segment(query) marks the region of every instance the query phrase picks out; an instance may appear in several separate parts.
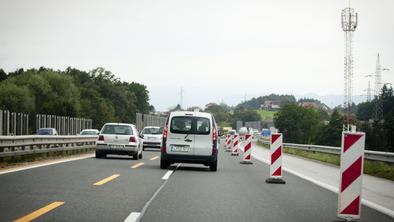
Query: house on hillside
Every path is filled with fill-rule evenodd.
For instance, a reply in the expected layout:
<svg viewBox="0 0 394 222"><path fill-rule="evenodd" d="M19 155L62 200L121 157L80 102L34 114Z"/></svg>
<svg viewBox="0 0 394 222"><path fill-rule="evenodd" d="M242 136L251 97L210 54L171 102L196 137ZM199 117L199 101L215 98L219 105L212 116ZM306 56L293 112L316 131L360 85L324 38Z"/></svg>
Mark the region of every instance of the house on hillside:
<svg viewBox="0 0 394 222"><path fill-rule="evenodd" d="M279 109L280 107L280 102L278 101L266 100L262 105L261 103L261 108L266 109Z"/></svg>
<svg viewBox="0 0 394 222"><path fill-rule="evenodd" d="M318 109L320 106L321 105L316 102L310 101L301 101L303 102L299 102L299 105L306 108L311 108Z"/></svg>
<svg viewBox="0 0 394 222"><path fill-rule="evenodd" d="M203 109L201 107L197 106L192 106L188 108L187 107L187 111L202 111Z"/></svg>
<svg viewBox="0 0 394 222"><path fill-rule="evenodd" d="M212 102L210 103L209 103L205 105L205 109L206 109L212 106L217 106L218 104Z"/></svg>

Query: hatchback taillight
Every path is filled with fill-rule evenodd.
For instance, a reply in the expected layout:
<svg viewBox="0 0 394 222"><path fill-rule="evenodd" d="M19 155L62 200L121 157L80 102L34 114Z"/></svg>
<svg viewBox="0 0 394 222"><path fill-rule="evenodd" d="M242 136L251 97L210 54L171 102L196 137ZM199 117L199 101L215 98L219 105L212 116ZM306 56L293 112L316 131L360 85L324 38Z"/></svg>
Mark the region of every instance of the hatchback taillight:
<svg viewBox="0 0 394 222"><path fill-rule="evenodd" d="M99 141L104 141L104 136L103 135L99 135L98 140Z"/></svg>
<svg viewBox="0 0 394 222"><path fill-rule="evenodd" d="M131 142L135 143L136 142L136 138L133 136L132 135L129 139L129 142Z"/></svg>

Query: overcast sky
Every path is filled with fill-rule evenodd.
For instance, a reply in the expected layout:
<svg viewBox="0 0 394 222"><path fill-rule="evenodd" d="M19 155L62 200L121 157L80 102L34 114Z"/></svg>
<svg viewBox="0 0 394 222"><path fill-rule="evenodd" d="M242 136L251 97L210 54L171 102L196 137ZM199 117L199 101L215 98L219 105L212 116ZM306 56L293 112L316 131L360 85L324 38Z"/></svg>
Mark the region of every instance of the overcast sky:
<svg viewBox="0 0 394 222"><path fill-rule="evenodd" d="M21 68L36 68L43 66L62 70L69 66L88 71L97 67L103 67L125 81L133 81L145 84L150 92L151 103L159 110L164 110L180 102L180 87L184 90L183 106L204 105L209 102L223 102L233 105L244 99L271 93L288 93L300 96L313 93L319 95L343 94L343 74L344 34L341 28L340 11L348 4L346 0L158 0L91 1L81 0L0 0L0 67L8 72ZM357 0L351 4L359 14L359 23L354 38L355 80L354 95L361 95L367 86L367 78L362 76L374 72L377 52L381 54L381 64L393 70L382 73L384 82L394 83L394 0Z"/></svg>

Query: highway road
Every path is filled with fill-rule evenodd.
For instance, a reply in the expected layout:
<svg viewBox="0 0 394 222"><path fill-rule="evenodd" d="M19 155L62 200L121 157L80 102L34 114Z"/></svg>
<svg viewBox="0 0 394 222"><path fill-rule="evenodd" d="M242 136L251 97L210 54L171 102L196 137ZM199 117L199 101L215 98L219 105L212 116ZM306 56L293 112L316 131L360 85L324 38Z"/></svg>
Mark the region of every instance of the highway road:
<svg viewBox="0 0 394 222"><path fill-rule="evenodd" d="M265 180L269 173L269 166L255 160L253 165L239 165L240 157L232 157L221 148L219 155L218 172L211 172L208 168L201 165L180 164L171 166L172 171L159 169L159 151L145 151L142 160L133 160L127 157L116 156L106 159L96 159L92 157L4 174L0 174L0 221L28 221L34 218L38 221L135 221L138 216L140 221L300 221L336 221L337 194L291 174L284 172L285 185L266 184ZM394 221L392 218L363 205L361 221Z"/></svg>

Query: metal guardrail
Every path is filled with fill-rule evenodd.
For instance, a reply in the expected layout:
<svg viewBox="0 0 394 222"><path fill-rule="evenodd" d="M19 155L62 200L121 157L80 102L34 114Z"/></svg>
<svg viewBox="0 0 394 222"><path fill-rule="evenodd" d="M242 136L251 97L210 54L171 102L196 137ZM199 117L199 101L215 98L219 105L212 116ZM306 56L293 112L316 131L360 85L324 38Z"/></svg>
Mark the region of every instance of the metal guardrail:
<svg viewBox="0 0 394 222"><path fill-rule="evenodd" d="M333 154L340 155L341 148L339 147L328 146L314 145L301 144L287 143L283 143L283 146L286 147L298 149L308 151L313 151L317 152ZM364 158L370 160L381 161L383 162L394 163L394 153L390 152L373 151L369 150L365 150L364 154ZM267 141L262 141L263 144L267 144L268 146L269 142Z"/></svg>
<svg viewBox="0 0 394 222"><path fill-rule="evenodd" d="M33 135L29 136L0 136L0 157L18 156L23 155L33 154L54 152L63 151L80 150L84 149L95 148L96 144L97 136L46 136Z"/></svg>

